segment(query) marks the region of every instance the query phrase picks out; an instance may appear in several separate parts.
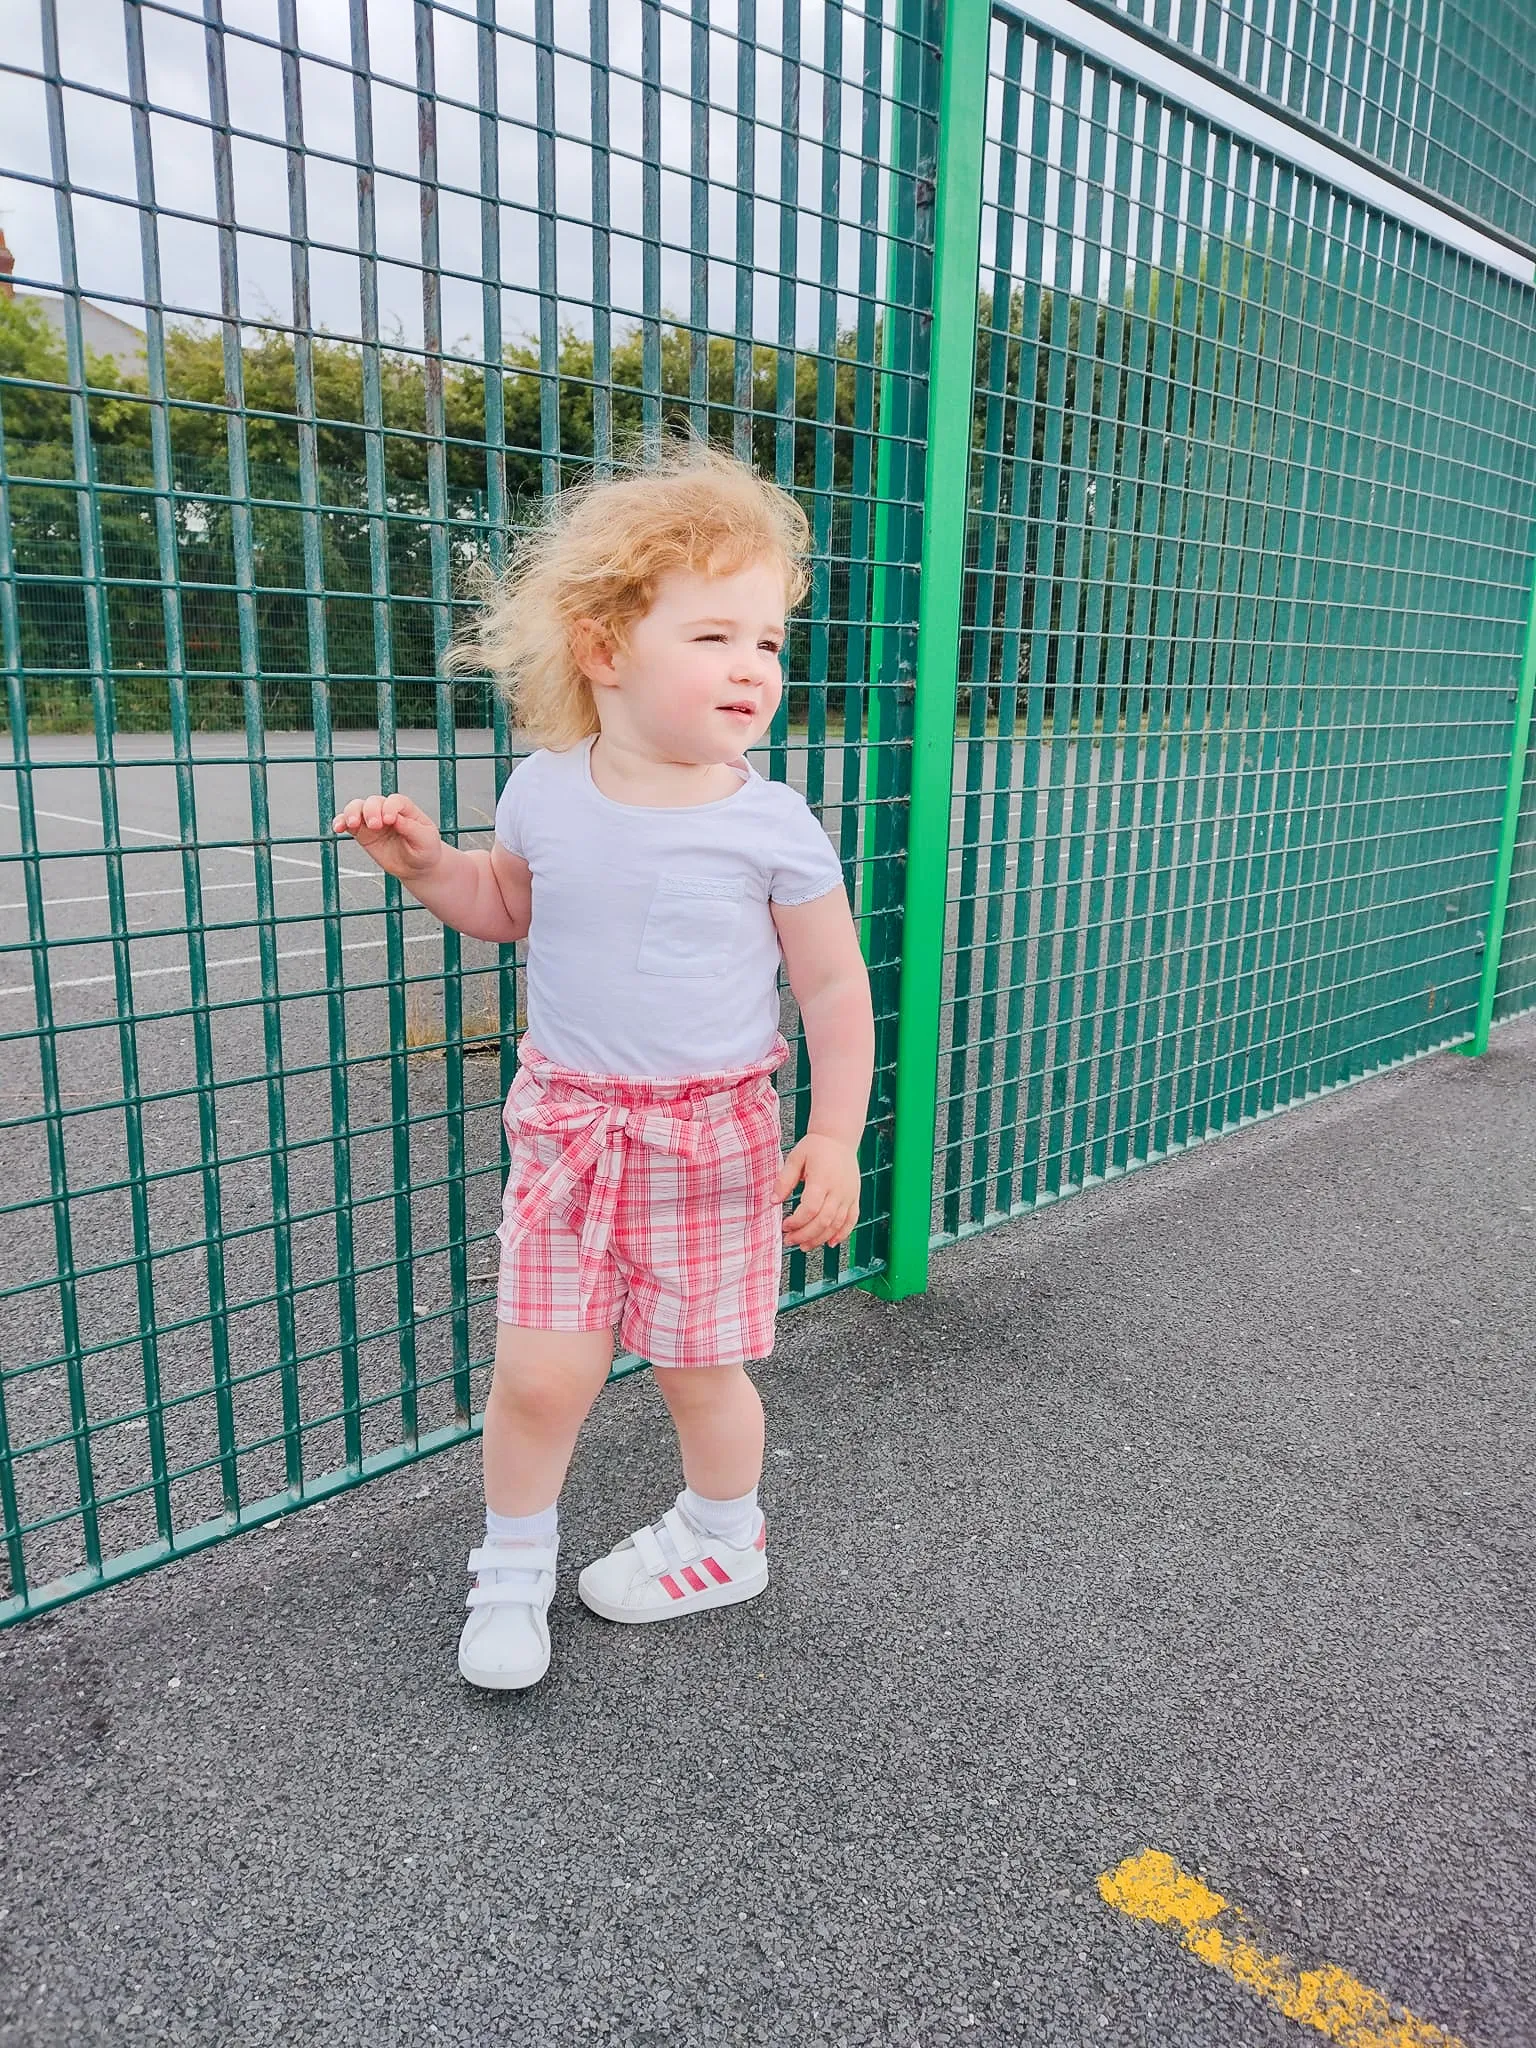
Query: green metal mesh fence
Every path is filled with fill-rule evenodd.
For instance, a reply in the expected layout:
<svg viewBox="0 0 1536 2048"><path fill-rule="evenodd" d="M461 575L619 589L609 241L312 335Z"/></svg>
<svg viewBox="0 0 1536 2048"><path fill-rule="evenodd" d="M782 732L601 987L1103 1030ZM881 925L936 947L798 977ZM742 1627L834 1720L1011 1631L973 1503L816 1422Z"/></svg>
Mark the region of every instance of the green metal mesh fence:
<svg viewBox="0 0 1536 2048"><path fill-rule="evenodd" d="M308 1502L472 1432L488 1380L503 1095L520 1029L520 957L446 933L326 828L339 795L403 787L467 844L484 834L519 740L486 684L437 679L471 561L498 562L532 502L672 418L732 444L802 496L817 564L764 768L804 788L842 851L874 979L879 1044L863 1223L848 1253L786 1262L787 1301L863 1280L898 1296L923 1282L927 1247L1473 1031L1509 771L1536 506L1536 296L1000 12L982 92L987 0L949 0L949 46L979 53L941 105L939 0L588 0L351 0L333 7L125 0L109 34L63 39L55 0L28 0L0 56L15 297L0 297L0 639L8 761L0 804L0 1135L5 1161L0 1463L7 1621ZM1498 1015L1536 1004L1536 779L1515 840ZM961 221L984 126L982 275L937 244L936 220ZM1469 163L1505 128L1494 77L1457 88ZM926 448L970 417L969 515ZM1346 59L1268 13L1297 80ZM804 1119L809 1064L787 999L786 1125ZM1409 51L1386 6L1350 18L1404 70ZM1309 101L1303 111L1367 151L1401 142ZM1254 27L1208 54L1249 67ZM922 1099L938 1065L937 1151Z"/></svg>
<svg viewBox="0 0 1536 2048"><path fill-rule="evenodd" d="M1529 0L1096 0L1103 10L1143 24L1265 97L1527 246L1536 243L1536 11Z"/></svg>
<svg viewBox="0 0 1536 2048"><path fill-rule="evenodd" d="M1523 797L1504 930L1494 1017L1503 1020L1536 1007L1536 731L1528 744Z"/></svg>
<svg viewBox="0 0 1536 2048"><path fill-rule="evenodd" d="M842 851L873 966L882 1042L864 1222L848 1250L787 1259L789 1302L847 1283L877 1265L886 1211L908 692L898 689L917 551L936 40L924 5L707 6L404 5L121 7L104 38L66 37L53 0L41 0L4 53L12 109L43 154L16 158L11 187L52 206L0 304L0 609L12 767L0 827L5 1269L0 1444L7 1619L193 1547L470 1433L489 1379L504 1096L520 1024L520 956L446 933L327 829L339 796L373 787L408 789L464 844L483 838L519 740L487 686L437 681L471 559L501 560L523 507L673 419L729 442L799 494L815 530L817 576L790 646L792 681L762 767L801 786ZM89 352L82 308L93 293L145 330L138 361ZM786 1125L804 1123L809 1063L789 1004Z"/></svg>
<svg viewBox="0 0 1536 2048"><path fill-rule="evenodd" d="M961 826L950 863L952 928L936 1227L953 1237L1432 1047L1463 1039L1476 1001L1528 599L1536 448L1536 328L1530 291L1386 220L1013 19L994 25L972 492L974 543L962 652Z"/></svg>

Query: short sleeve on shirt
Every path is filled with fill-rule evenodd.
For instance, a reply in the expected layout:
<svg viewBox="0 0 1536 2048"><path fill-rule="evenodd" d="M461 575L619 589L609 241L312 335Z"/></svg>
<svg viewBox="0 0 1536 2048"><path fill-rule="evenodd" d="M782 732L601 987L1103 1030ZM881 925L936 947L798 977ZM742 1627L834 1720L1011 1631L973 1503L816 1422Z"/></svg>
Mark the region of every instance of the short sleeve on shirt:
<svg viewBox="0 0 1536 2048"><path fill-rule="evenodd" d="M771 859L769 894L771 901L788 907L809 902L844 886L842 868L829 836L797 792L793 804L785 804L782 828Z"/></svg>
<svg viewBox="0 0 1536 2048"><path fill-rule="evenodd" d="M527 764L523 762L516 765L502 790L496 806L494 824L496 838L510 853L526 859L523 836L525 791L518 788L520 772Z"/></svg>

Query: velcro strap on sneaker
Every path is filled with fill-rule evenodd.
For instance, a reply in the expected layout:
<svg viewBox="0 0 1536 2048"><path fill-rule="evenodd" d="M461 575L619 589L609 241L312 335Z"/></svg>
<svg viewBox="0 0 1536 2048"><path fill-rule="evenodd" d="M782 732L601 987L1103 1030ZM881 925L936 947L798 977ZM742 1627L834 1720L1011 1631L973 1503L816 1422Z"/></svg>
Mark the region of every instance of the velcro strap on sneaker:
<svg viewBox="0 0 1536 2048"><path fill-rule="evenodd" d="M467 1594L465 1604L469 1609L491 1606L530 1606L544 1608L544 1592L530 1589L526 1583L519 1584L488 1578L474 1584Z"/></svg>
<svg viewBox="0 0 1536 2048"><path fill-rule="evenodd" d="M645 1571L649 1576L658 1578L677 1568L677 1561L667 1559L653 1529L649 1526L636 1529L632 1538L636 1553Z"/></svg>
<svg viewBox="0 0 1536 2048"><path fill-rule="evenodd" d="M676 1564L680 1566L697 1560L703 1553L703 1544L699 1533L675 1507L666 1511L662 1518L662 1525L676 1552Z"/></svg>
<svg viewBox="0 0 1536 2048"><path fill-rule="evenodd" d="M496 1546L486 1545L474 1549L469 1555L468 1568L471 1573L498 1571L544 1572L556 1570L557 1551L554 1547L516 1544Z"/></svg>

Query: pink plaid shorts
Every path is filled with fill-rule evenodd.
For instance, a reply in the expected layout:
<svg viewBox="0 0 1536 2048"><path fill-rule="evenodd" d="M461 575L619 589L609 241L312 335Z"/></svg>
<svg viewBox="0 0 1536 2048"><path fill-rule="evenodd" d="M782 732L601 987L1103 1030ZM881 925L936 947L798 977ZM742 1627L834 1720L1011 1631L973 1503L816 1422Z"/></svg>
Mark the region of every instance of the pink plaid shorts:
<svg viewBox="0 0 1536 2048"><path fill-rule="evenodd" d="M774 1184L782 1165L779 1102L769 1078L789 1055L782 1036L762 1061L730 1071L654 1080L559 1067L525 1039L503 1114L512 1154L499 1234L498 1320L533 1329L571 1331L619 1328L620 1345L661 1367L707 1367L764 1358L772 1351L783 1256L783 1205L774 1200Z"/></svg>

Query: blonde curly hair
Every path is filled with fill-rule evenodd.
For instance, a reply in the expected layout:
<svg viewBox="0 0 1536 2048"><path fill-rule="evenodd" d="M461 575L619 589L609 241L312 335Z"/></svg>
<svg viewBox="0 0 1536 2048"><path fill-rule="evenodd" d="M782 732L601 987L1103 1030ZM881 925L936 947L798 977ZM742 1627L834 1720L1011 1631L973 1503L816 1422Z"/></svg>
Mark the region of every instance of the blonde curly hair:
<svg viewBox="0 0 1536 2048"><path fill-rule="evenodd" d="M809 523L796 500L732 455L691 437L674 439L611 478L593 478L549 498L503 579L483 571L477 584L487 606L467 635L447 655L450 673L489 672L509 704L514 723L531 744L563 752L600 731L593 688L576 660L572 635L578 620L593 620L610 643L623 648L628 625L649 611L661 577L675 570L728 575L766 558L783 564L787 610L800 602L808 586Z"/></svg>

